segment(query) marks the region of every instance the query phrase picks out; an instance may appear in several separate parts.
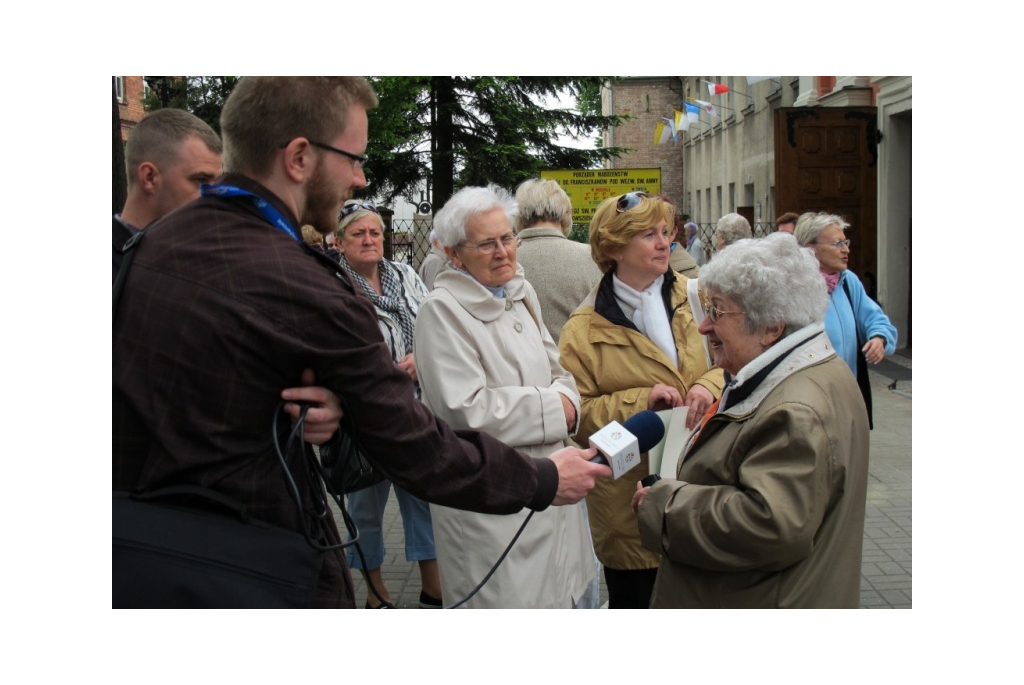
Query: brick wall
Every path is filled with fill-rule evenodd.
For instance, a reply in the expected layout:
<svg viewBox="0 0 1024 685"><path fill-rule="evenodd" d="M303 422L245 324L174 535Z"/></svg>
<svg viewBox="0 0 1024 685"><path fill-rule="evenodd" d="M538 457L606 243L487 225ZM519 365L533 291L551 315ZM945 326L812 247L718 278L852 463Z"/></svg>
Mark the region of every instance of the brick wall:
<svg viewBox="0 0 1024 685"><path fill-rule="evenodd" d="M123 76L125 96L124 101L118 105L122 131L122 140L127 140L128 134L144 116L143 99L144 82L142 76Z"/></svg>
<svg viewBox="0 0 1024 685"><path fill-rule="evenodd" d="M680 79L674 77L662 78L627 78L612 85L611 105L614 114L629 115L635 118L614 129L612 145L630 148L634 150L614 160L615 168L632 168L661 167L662 193L673 199L681 212L683 196L682 146L685 141L685 134L680 134L678 143L654 144L654 134L657 123L664 117L674 118L674 111L683 109Z"/></svg>

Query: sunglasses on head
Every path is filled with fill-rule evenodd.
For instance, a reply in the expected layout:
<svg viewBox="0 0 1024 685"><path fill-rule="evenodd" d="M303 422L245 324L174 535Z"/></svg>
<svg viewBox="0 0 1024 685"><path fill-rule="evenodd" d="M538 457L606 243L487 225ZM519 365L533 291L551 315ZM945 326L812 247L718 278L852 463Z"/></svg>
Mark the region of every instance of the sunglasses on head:
<svg viewBox="0 0 1024 685"><path fill-rule="evenodd" d="M340 212L339 219L342 219L356 211L363 210L369 211L376 214L377 213L377 209L373 203L366 202L364 203L357 203L344 206Z"/></svg>
<svg viewBox="0 0 1024 685"><path fill-rule="evenodd" d="M632 210L639 205L642 199L652 197L652 195L646 192L637 191L624 194L618 200L616 206L618 214L619 213Z"/></svg>

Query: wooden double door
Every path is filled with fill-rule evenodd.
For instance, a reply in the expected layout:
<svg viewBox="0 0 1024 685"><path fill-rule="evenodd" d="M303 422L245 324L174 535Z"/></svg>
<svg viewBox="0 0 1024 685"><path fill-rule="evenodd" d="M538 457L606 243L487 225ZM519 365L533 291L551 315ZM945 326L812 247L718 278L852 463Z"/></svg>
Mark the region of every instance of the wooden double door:
<svg viewBox="0 0 1024 685"><path fill-rule="evenodd" d="M781 108L775 111L774 130L775 172L775 205L778 213L820 211L841 215L850 225L846 236L852 241L849 267L860 277L871 297L877 298L878 259L877 190L878 140L876 107L814 107L810 108Z"/></svg>

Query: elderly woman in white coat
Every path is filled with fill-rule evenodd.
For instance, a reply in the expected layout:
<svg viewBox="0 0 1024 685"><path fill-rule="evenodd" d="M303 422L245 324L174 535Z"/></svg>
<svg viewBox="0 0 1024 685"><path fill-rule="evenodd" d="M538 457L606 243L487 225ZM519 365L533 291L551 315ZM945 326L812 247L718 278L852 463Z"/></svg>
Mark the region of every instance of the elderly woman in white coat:
<svg viewBox="0 0 1024 685"><path fill-rule="evenodd" d="M423 398L430 408L454 428L482 430L529 455L543 456L562 445L577 429L580 399L574 380L559 364L557 348L543 322L541 307L515 258L519 240L512 230L517 204L505 190L493 186L466 188L456 193L434 218L434 226L451 266L436 277L434 288L420 307L415 338L415 352ZM578 504L535 512L514 546L488 582L463 606L473 608L570 608L588 604L587 591L598 572L585 510ZM431 505L437 555L446 605L466 597L488 573L522 525L527 513L497 516Z"/></svg>

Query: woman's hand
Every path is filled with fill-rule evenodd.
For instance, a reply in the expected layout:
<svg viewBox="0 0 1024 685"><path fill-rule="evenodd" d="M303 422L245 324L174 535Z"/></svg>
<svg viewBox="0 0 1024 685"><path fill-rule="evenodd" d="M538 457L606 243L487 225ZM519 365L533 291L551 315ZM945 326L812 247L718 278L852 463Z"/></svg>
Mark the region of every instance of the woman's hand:
<svg viewBox="0 0 1024 685"><path fill-rule="evenodd" d="M862 350L867 361L872 364L877 364L884 358L885 342L881 337L874 336L863 346Z"/></svg>
<svg viewBox="0 0 1024 685"><path fill-rule="evenodd" d="M687 428L692 430L701 420L711 405L715 401L713 396L708 389L695 383L688 392L684 403L688 405L689 409L687 415L686 424Z"/></svg>
<svg viewBox="0 0 1024 685"><path fill-rule="evenodd" d="M657 411L682 406L684 402L679 390L674 387L663 384L655 384L652 388L649 394L647 405L647 410Z"/></svg>
<svg viewBox="0 0 1024 685"><path fill-rule="evenodd" d="M398 367L409 374L413 382L417 382L417 376L414 355L413 353L409 353L397 363Z"/></svg>
<svg viewBox="0 0 1024 685"><path fill-rule="evenodd" d="M650 491L650 487L644 487L640 481L637 481L637 488L631 500L631 508L634 513L638 513L639 509L642 504L644 499Z"/></svg>

